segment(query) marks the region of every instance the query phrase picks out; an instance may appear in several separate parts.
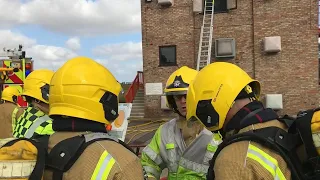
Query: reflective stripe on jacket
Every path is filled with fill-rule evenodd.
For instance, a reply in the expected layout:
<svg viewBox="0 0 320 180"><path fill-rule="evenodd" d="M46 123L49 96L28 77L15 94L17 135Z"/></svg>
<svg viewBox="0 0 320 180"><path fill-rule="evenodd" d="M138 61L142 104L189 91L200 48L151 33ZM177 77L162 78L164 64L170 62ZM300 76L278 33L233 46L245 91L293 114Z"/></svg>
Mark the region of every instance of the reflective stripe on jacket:
<svg viewBox="0 0 320 180"><path fill-rule="evenodd" d="M249 144L247 155L247 158L249 158L253 160L258 163L264 168L273 176L274 180L286 180L285 176L284 175L280 169L278 163L278 161L268 154L261 149L251 144Z"/></svg>
<svg viewBox="0 0 320 180"><path fill-rule="evenodd" d="M156 132L152 140L149 145L145 147L142 153L141 161L148 175L157 179L159 179L162 171L167 166L169 173L168 180L177 179L187 179L193 180L202 179L206 179L206 175L209 167L209 161L212 157L218 145L222 142L221 137L217 134L213 134L209 131L205 130L201 131L198 137L191 143L189 147L186 146L179 130L176 123L176 119L174 119L161 126Z"/></svg>
<svg viewBox="0 0 320 180"><path fill-rule="evenodd" d="M54 132L52 128L52 119L43 112L39 110L29 106L19 118L13 132L14 137L21 138L19 137L31 138L36 135L50 135L54 133Z"/></svg>
<svg viewBox="0 0 320 180"><path fill-rule="evenodd" d="M80 156L74 163L67 171L63 173L63 180L91 180L89 179L98 180L143 180L144 176L143 169L140 160L137 156L122 145L120 143L109 140L100 140L92 143L84 150ZM90 134L90 132L56 132L50 136L49 144L48 149L49 152L60 142L66 139L84 134ZM43 179L48 180L53 180L52 168L46 168ZM90 137L90 139L98 137L96 136Z"/></svg>
<svg viewBox="0 0 320 180"><path fill-rule="evenodd" d="M17 114L19 110L17 106L13 111L12 114L12 118L11 116L12 120L12 132L14 132L15 126L17 122Z"/></svg>
<svg viewBox="0 0 320 180"><path fill-rule="evenodd" d="M0 115L1 113L0 120L1 123L0 128L0 139L8 138L12 138L13 136L13 131L14 123L18 117L19 117L23 114L24 110L23 108L17 107L18 106L13 103L9 102L5 102L7 103L0 104Z"/></svg>
<svg viewBox="0 0 320 180"><path fill-rule="evenodd" d="M224 147L217 157L214 166L214 170L215 180L223 180L254 179L277 180L291 180L291 172L288 166L282 157L276 152L263 145L250 141L239 141ZM252 130L269 127L278 127L286 130L285 128L286 126L277 120L273 120L267 122L250 125L240 130L239 133L246 132Z"/></svg>

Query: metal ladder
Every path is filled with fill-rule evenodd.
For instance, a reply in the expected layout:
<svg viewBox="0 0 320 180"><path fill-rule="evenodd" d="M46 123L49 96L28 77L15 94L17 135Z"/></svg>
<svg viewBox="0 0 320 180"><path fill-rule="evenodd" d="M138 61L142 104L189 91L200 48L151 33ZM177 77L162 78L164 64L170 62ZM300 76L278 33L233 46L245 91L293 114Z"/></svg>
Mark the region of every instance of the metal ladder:
<svg viewBox="0 0 320 180"><path fill-rule="evenodd" d="M198 72L200 70L207 65L210 64L211 58L212 39L213 33L213 26L214 6L214 0L205 0L204 13L203 20L203 24L201 28L200 38L198 54L197 63L197 68Z"/></svg>

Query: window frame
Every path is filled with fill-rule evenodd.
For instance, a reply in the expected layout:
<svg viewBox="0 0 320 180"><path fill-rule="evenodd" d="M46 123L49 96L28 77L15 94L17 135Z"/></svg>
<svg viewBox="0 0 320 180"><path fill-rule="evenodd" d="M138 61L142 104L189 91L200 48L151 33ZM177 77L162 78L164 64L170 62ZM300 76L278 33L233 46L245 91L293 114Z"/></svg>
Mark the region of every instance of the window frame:
<svg viewBox="0 0 320 180"><path fill-rule="evenodd" d="M163 46L159 46L159 67L172 66L177 66L177 50L176 45L161 45ZM161 49L164 48L174 48L174 59L175 61L171 63L161 61Z"/></svg>
<svg viewBox="0 0 320 180"><path fill-rule="evenodd" d="M219 1L224 1L226 4L226 6L224 10L216 10L216 2L214 5L214 14L224 13L228 13L229 11L228 7L228 3L227 0L221 0ZM207 0L203 0L203 15L205 10L206 10L205 5L205 1ZM216 0L214 1L218 1L220 0Z"/></svg>

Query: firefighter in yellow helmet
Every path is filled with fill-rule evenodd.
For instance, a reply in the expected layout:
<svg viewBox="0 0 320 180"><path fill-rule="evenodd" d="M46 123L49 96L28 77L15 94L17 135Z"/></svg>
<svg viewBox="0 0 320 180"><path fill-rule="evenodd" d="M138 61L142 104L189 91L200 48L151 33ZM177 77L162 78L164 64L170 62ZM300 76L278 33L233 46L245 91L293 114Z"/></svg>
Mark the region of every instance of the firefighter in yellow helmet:
<svg viewBox="0 0 320 180"><path fill-rule="evenodd" d="M217 146L221 141L220 135L214 135L209 131L203 128L205 127L199 123L187 123L185 116L188 110L186 107L186 96L189 85L199 72L186 66L185 65L172 73L168 79L164 90L165 92L168 107L178 114L178 117L164 124L159 127L150 143L143 149L141 161L147 173L149 179L159 179L163 169L168 167L168 180L177 179L205 179L209 163L208 162L212 157Z"/></svg>
<svg viewBox="0 0 320 180"><path fill-rule="evenodd" d="M282 130L286 131L286 127L284 123L278 120L278 115L271 109L265 108L259 100L260 92L260 83L252 78L243 70L237 66L231 63L221 62L215 62L203 68L190 86L187 97L187 119L192 121L197 119L211 131L220 131L224 138L224 141L216 152L209 170L207 179L225 180L260 179L272 180L274 179L287 180L291 179L291 173L284 159L276 152L260 143L254 141L244 140L240 138L236 138L230 141L231 137L236 137L246 132L262 130L271 127L276 127ZM274 132L273 136L277 136Z"/></svg>
<svg viewBox="0 0 320 180"><path fill-rule="evenodd" d="M26 108L24 112L19 118L13 132L14 137L36 138L45 135L49 135L53 134L52 125L52 119L47 115L49 111L49 92L50 82L54 72L50 70L46 69L40 69L32 71L25 80L24 85L24 89L22 95L28 103L28 107Z"/></svg>
<svg viewBox="0 0 320 180"><path fill-rule="evenodd" d="M0 108L0 115L1 113L0 120L0 125L1 123L0 130L0 139L8 138L13 137L13 130L17 120L22 114L24 110L25 109L21 108L17 105L18 97L19 95L20 97L20 93L18 89L11 86L5 88L2 92Z"/></svg>
<svg viewBox="0 0 320 180"><path fill-rule="evenodd" d="M131 151L125 147L124 143L108 134L111 129L111 124L118 116L118 96L121 90L121 86L110 71L100 64L90 58L84 57L76 57L69 60L60 68L56 72L52 79L50 86L50 109L49 114L53 119L53 128L56 132L49 138L49 157L57 161L48 162L49 169L45 172L45 179L55 179L57 178L67 180L108 179L131 180L143 180L145 177L143 169L138 157ZM68 163L67 168L64 168L66 163ZM77 155L77 158L69 158ZM58 170L61 166L63 171Z"/></svg>

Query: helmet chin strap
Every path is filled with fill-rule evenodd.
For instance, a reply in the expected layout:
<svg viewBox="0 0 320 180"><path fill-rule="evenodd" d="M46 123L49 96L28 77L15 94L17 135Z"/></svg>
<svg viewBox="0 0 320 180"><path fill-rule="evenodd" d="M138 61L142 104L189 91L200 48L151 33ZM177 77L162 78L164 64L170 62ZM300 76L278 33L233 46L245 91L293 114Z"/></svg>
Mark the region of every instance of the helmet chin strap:
<svg viewBox="0 0 320 180"><path fill-rule="evenodd" d="M183 115L176 109L178 108L174 108L174 112L178 114L179 116L184 118L185 120L186 118L187 117Z"/></svg>

